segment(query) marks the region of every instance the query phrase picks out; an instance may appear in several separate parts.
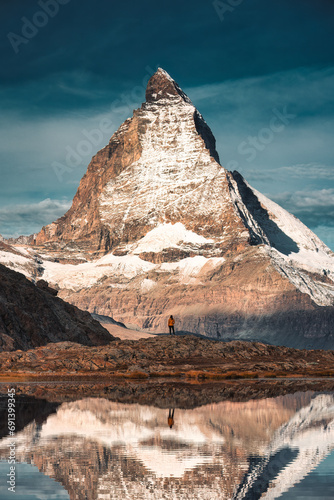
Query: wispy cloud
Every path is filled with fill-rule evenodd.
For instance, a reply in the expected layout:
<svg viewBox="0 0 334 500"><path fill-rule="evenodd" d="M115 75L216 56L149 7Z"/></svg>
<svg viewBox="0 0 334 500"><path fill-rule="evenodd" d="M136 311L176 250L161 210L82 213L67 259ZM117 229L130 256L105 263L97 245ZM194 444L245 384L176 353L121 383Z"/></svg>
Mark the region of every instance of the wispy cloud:
<svg viewBox="0 0 334 500"><path fill-rule="evenodd" d="M325 68L303 67L252 77L226 80L212 84L186 88L188 95L203 114L217 139L217 148L223 165L228 167L230 161L237 165L233 168L239 171L260 190L273 193L282 191L289 174L289 180L294 182L290 189L310 188L310 180L316 180L318 189L322 183L333 180L331 169L332 161L332 132L334 124L334 102L332 90L334 86L334 66ZM263 128L267 128L275 108L279 110L285 109L296 117L281 133L275 134L274 138L263 150L257 152L255 160L250 164L248 155L239 153L240 144L244 142L249 143Z"/></svg>
<svg viewBox="0 0 334 500"><path fill-rule="evenodd" d="M40 202L28 204L24 204L12 206L8 206L0 208L0 234L5 237L9 237L23 235L27 235L40 230L42 226L50 223L62 216L70 207L72 203L67 200L52 200L48 198ZM13 234L12 229L14 225L17 233Z"/></svg>
<svg viewBox="0 0 334 500"><path fill-rule="evenodd" d="M245 174L248 181L275 182L283 182L291 178L299 180L334 180L334 166L315 163L305 163L279 167L271 170L266 170L258 168L248 168Z"/></svg>
<svg viewBox="0 0 334 500"><path fill-rule="evenodd" d="M334 180L334 166L329 166L321 164L313 163L306 164L300 164L288 166L283 166L276 170L278 175L283 174L283 176L287 176L295 178L323 179Z"/></svg>
<svg viewBox="0 0 334 500"><path fill-rule="evenodd" d="M334 227L334 188L325 189L306 191L286 192L275 195L271 195L271 198L303 221L308 227L313 228L320 226L329 226Z"/></svg>
<svg viewBox="0 0 334 500"><path fill-rule="evenodd" d="M259 169L254 168L252 169L247 169L247 171L245 175L246 180L251 182L255 181L268 182L274 182L275 180L275 172L266 171Z"/></svg>
<svg viewBox="0 0 334 500"><path fill-rule="evenodd" d="M232 106L243 111L249 108L255 108L260 103L262 104L258 111L265 108L267 103L283 102L287 104L293 104L297 107L302 106L304 113L313 116L314 111L332 112L334 107L328 108L328 102L334 103L332 92L334 81L334 66L319 69L307 67L295 68L291 70L276 72L254 77L246 77L228 80L211 84L187 88L185 90L191 97L193 101L199 104L215 99L216 103L224 102L228 108Z"/></svg>

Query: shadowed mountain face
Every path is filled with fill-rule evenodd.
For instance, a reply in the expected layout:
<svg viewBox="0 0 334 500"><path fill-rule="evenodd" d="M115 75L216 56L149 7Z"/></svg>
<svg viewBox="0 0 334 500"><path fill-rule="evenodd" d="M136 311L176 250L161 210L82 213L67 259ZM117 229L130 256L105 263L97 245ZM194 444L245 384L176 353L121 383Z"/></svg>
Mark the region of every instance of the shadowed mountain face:
<svg viewBox="0 0 334 500"><path fill-rule="evenodd" d="M145 102L123 123L104 148L95 155L81 181L70 210L61 218L41 230L33 240L37 244L23 255L17 255L18 246L0 252L1 262L30 275L36 274L59 288L61 297L79 307L100 315L110 316L123 323L157 332L165 331L169 314L175 315L177 331L196 333L222 339L238 338L265 341L297 347L317 347L334 348L332 326L334 311L334 254L300 221L251 187L238 172L229 172L220 165L213 134L203 118L176 82L160 68L148 83Z"/></svg>
<svg viewBox="0 0 334 500"><path fill-rule="evenodd" d="M101 345L108 344L113 338L90 314L56 297L57 291L50 288L42 280L35 285L21 274L0 265L0 350L10 351L18 349L25 350L52 342L71 341L87 345Z"/></svg>
<svg viewBox="0 0 334 500"><path fill-rule="evenodd" d="M125 497L141 500L163 498L210 500L231 499L235 500L269 498L274 500L301 480L334 449L333 394L315 394L310 392L241 403L226 402L198 407L192 410L160 409L149 406L113 403L101 398L87 398L62 404L44 420L30 422L17 436L16 454L18 461L33 462L43 472L63 484L72 499L107 500ZM0 440L0 457L6 456L9 437ZM169 420L171 413L173 420L171 428Z"/></svg>
<svg viewBox="0 0 334 500"><path fill-rule="evenodd" d="M263 208L258 199L252 190L247 184L238 172L234 171L232 175L238 186L239 193L240 193L244 204L256 222L263 230L266 238L271 247L275 248L281 253L285 255L299 252L299 248L296 242L279 228L277 224L271 219L267 210ZM258 234L250 228L251 244L255 245L264 242L260 239ZM247 223L242 212L240 210L240 215L246 225Z"/></svg>

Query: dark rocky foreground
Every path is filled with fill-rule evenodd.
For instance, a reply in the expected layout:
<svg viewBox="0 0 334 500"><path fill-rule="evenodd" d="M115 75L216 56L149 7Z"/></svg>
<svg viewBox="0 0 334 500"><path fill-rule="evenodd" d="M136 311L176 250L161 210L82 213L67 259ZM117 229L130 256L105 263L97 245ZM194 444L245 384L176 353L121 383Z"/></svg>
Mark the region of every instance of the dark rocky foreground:
<svg viewBox="0 0 334 500"><path fill-rule="evenodd" d="M53 342L58 342L68 340L90 346L108 344L113 338L109 332L103 328L99 322L93 319L89 313L81 310L57 297L57 291L50 288L46 282L42 280L35 285L22 274L11 270L0 264L0 351L12 351L18 349L26 350Z"/></svg>
<svg viewBox="0 0 334 500"><path fill-rule="evenodd" d="M104 346L89 347L70 342L62 342L39 347L32 350L0 353L1 377L10 377L12 381L24 377L39 378L94 377L118 377L130 379L153 379L157 377L173 377L203 380L288 376L312 377L317 376L334 376L334 351L300 350L291 348L267 345L262 343L241 341L221 342L185 335L183 336L157 336L149 339L131 340L116 340Z"/></svg>

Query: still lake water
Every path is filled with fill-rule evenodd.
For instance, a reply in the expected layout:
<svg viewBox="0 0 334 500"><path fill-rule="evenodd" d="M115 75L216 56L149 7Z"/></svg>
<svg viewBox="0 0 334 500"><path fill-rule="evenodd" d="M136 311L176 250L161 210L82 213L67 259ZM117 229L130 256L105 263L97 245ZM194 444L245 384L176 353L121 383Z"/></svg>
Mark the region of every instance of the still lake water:
<svg viewBox="0 0 334 500"><path fill-rule="evenodd" d="M9 446L14 439L4 435L7 422L1 422L2 436L0 443L0 498L22 500L102 499L187 499L191 500L240 499L277 499L287 500L312 499L334 499L334 393L300 393L239 403L228 401L202 406L191 410L116 403L104 398L88 398L40 407L40 414L34 410L24 421L19 422L15 437L16 467L16 493L8 492L6 483L9 466L7 462ZM29 412L29 405L39 408L38 400L17 398L17 411ZM0 400L4 409L5 397Z"/></svg>

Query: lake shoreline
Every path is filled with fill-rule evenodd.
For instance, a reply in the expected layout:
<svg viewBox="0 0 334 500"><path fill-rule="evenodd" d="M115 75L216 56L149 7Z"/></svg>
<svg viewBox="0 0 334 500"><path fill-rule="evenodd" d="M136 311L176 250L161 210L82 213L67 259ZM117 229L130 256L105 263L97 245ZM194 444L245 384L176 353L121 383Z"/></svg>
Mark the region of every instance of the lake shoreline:
<svg viewBox="0 0 334 500"><path fill-rule="evenodd" d="M47 381L37 380L24 382L16 380L0 382L0 392L4 397L9 389L15 389L16 398L31 398L48 402L61 403L67 401L74 401L85 398L104 398L114 402L155 406L161 408L185 408L190 409L207 404L212 404L226 401L243 402L275 397L290 394L312 392L334 392L334 379L320 379L283 378L274 380L264 379L214 381L160 380L128 380L122 379L96 380L61 380Z"/></svg>

